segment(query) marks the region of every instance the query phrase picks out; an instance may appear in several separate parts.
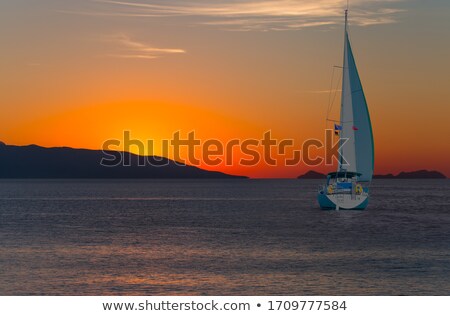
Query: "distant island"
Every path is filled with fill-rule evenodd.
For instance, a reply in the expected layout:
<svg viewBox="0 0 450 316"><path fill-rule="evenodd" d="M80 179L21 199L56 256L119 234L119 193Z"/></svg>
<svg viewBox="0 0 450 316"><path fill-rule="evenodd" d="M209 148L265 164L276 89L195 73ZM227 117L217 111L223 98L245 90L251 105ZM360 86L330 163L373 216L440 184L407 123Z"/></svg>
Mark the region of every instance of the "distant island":
<svg viewBox="0 0 450 316"><path fill-rule="evenodd" d="M437 171L419 170L420 171L406 172L401 172L397 175L390 174L382 175L374 175L373 178L376 179L448 179L445 175ZM303 175L299 176L298 179L325 179L327 175L317 172L313 171L309 171Z"/></svg>
<svg viewBox="0 0 450 316"><path fill-rule="evenodd" d="M447 177L443 174L437 171L419 170L420 171L406 172L401 172L397 175L396 176L392 174L380 175L374 175L374 179L447 179Z"/></svg>
<svg viewBox="0 0 450 316"><path fill-rule="evenodd" d="M303 175L299 176L298 179L325 179L327 176L324 174L314 171L309 171Z"/></svg>
<svg viewBox="0 0 450 316"><path fill-rule="evenodd" d="M0 178L99 178L137 179L158 178L229 179L244 179L248 177L236 176L214 171L208 171L193 166L181 165L167 158L153 156L145 157L123 152L98 150L76 149L67 147L51 148L46 148L35 145L23 146L13 146L0 142ZM123 157L128 166L121 165L112 167L102 166L100 163L107 153L111 157ZM149 163L144 166L138 165L147 159Z"/></svg>

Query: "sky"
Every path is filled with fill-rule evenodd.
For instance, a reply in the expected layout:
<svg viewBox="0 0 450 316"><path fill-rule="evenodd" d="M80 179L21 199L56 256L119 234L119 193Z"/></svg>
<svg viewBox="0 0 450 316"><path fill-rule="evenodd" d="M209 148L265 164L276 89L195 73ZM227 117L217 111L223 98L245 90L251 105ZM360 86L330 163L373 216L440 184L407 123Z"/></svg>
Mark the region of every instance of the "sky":
<svg viewBox="0 0 450 316"><path fill-rule="evenodd" d="M124 130L128 130L135 139L161 141L179 130L183 136L194 130L200 139L218 139L223 142L233 139L261 138L269 129L276 138L292 138L299 144L310 138L323 139L328 100L339 87L340 73L336 66L343 65L343 15L347 1L335 0L219 0L215 1L147 0L0 0L0 140L8 144L22 145L33 144L49 147L60 146L99 149L108 138L121 139ZM352 0L349 7L350 33L354 52L371 114L375 143L375 173L393 173L423 169L439 170L450 177L450 125L448 121L450 114L450 2L445 0L418 1L414 0ZM257 177L295 177L310 169L302 164L295 167L269 166L262 163L254 167L230 166L201 166L208 169ZM317 171L329 171L335 167L319 166ZM339 90L333 108L338 112Z"/></svg>

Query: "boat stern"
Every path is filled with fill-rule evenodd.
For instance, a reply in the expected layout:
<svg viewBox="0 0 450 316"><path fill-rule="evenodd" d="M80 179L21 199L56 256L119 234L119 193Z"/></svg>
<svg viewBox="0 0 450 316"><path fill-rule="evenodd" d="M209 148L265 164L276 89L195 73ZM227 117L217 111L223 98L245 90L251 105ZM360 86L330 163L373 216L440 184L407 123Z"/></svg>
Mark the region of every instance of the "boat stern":
<svg viewBox="0 0 450 316"><path fill-rule="evenodd" d="M322 191L320 191L317 196L317 199L321 209L324 210L365 210L368 205L369 199L368 195L360 195L355 199L349 194L343 194L339 195L335 194L331 194L329 195Z"/></svg>
<svg viewBox="0 0 450 316"><path fill-rule="evenodd" d="M321 209L324 210L335 210L336 208L336 204L331 201L325 193L326 192L318 192L317 199Z"/></svg>

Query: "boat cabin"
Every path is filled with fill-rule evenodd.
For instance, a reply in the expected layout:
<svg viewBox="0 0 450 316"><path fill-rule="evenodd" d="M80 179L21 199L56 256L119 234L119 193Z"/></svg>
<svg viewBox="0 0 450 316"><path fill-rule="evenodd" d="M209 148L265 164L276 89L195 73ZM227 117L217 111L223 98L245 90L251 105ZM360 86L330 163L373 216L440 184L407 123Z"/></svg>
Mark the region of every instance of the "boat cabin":
<svg viewBox="0 0 450 316"><path fill-rule="evenodd" d="M352 184L352 181L357 181L358 177L361 176L361 173L353 172L341 171L339 172L333 172L328 174L327 177L327 185L336 183L343 188L351 188Z"/></svg>
<svg viewBox="0 0 450 316"><path fill-rule="evenodd" d="M367 189L362 187L358 182L358 179L361 174L356 172L338 171L340 172L335 172L328 174L327 179L326 189L328 194L341 194L345 193L354 195L357 194L362 194L363 192L367 192Z"/></svg>

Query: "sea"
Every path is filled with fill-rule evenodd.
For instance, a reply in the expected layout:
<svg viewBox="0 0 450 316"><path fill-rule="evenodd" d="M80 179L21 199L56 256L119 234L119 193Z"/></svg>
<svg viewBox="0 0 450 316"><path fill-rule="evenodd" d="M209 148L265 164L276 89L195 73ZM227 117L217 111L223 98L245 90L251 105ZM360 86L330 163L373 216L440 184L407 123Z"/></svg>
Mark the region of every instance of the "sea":
<svg viewBox="0 0 450 316"><path fill-rule="evenodd" d="M377 180L372 183L370 204L366 211L321 211L316 201L317 188L323 181L311 180L0 180L0 295L164 295L266 295L450 295L450 182L446 180Z"/></svg>

